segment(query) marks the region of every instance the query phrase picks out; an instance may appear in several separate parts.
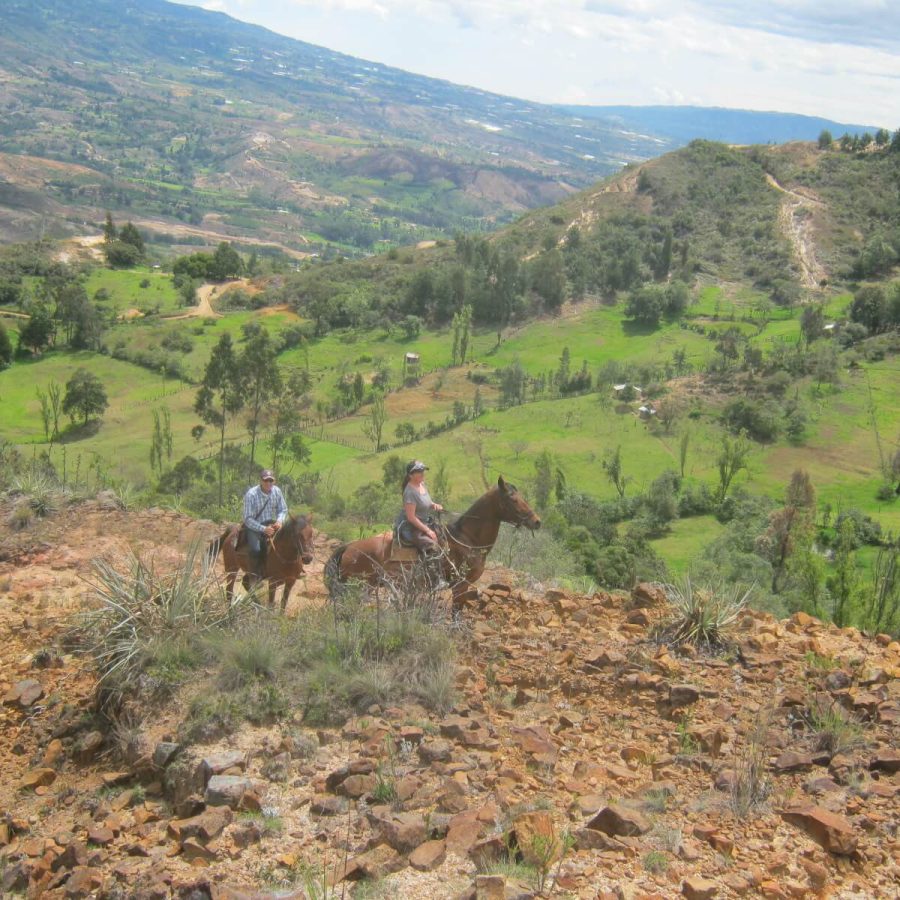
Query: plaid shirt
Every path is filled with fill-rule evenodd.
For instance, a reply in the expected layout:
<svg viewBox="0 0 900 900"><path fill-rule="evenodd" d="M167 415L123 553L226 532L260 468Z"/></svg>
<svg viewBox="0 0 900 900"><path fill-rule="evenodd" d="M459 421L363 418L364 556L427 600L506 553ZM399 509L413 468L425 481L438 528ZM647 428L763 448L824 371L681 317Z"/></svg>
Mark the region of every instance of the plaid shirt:
<svg viewBox="0 0 900 900"><path fill-rule="evenodd" d="M267 523L276 522L283 524L288 514L287 504L280 488L274 485L268 494L263 491L260 485L255 485L246 492L243 503L243 522L250 529L259 532L264 532Z"/></svg>

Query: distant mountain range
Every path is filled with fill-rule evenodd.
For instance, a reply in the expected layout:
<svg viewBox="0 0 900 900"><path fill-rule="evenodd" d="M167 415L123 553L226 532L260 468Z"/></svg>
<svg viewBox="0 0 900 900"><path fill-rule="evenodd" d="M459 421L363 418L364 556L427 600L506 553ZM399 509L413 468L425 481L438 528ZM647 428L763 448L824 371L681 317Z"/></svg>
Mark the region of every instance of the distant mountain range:
<svg viewBox="0 0 900 900"><path fill-rule="evenodd" d="M391 243L412 243L456 232L490 230L530 209L554 203L631 163L655 157L702 133L679 118L684 111L620 108L561 108L519 100L412 74L291 39L216 13L156 0L2 0L0 16L0 241L14 241L42 234L61 236L97 229L108 208L118 220L130 217L156 242L184 246L206 245L227 239L297 255L337 248L343 253L370 252ZM760 114L734 113L735 123L757 121ZM760 140L777 140L784 132L757 131ZM735 142L731 131L701 134ZM730 111L711 111L710 124Z"/></svg>
<svg viewBox="0 0 900 900"><path fill-rule="evenodd" d="M835 138L847 133L851 134L875 133L879 127L839 123L823 118L789 113L692 106L560 106L559 108L574 115L603 121L614 127L663 138L678 145L682 145L699 138L733 144L761 144L816 140L823 130L829 130Z"/></svg>

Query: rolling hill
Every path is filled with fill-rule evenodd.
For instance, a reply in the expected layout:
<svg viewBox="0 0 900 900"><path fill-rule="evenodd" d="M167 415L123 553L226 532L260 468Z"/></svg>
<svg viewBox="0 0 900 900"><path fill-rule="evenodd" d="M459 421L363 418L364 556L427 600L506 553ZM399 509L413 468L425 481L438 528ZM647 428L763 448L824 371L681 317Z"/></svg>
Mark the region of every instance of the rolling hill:
<svg viewBox="0 0 900 900"><path fill-rule="evenodd" d="M836 138L844 134L875 134L879 127L840 123L820 117L788 113L692 106L576 106L560 107L576 115L599 119L621 127L665 137L679 144L684 144L696 139L703 139L732 144L779 144L795 141L815 141L823 130L831 132Z"/></svg>
<svg viewBox="0 0 900 900"><path fill-rule="evenodd" d="M347 249L370 249L378 241L408 242L458 229L488 229L525 209L552 202L633 160L652 156L668 145L664 140L630 135L604 123L579 119L556 109L421 77L283 37L215 13L154 0L123 6L111 0L12 0L0 6L0 96L4 112L0 126L0 230L7 241L41 232L60 235L83 229L83 221L101 221L104 208L132 217L162 240L213 242L218 238L253 236L302 252L331 242Z"/></svg>

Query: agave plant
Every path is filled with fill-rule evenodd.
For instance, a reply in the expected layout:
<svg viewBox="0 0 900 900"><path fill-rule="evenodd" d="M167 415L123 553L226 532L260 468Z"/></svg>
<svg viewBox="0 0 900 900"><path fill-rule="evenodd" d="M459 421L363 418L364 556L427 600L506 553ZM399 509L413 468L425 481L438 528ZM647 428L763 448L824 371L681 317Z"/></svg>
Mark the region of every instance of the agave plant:
<svg viewBox="0 0 900 900"><path fill-rule="evenodd" d="M170 572L158 572L154 566L137 557L132 558L127 571L121 572L105 559L95 560L92 584L98 607L84 614L80 622L80 629L86 648L99 670L101 687L124 691L134 688L153 648L158 648L166 642L196 638L233 620L247 601L242 597L228 601L202 557L200 545L194 542L179 566Z"/></svg>
<svg viewBox="0 0 900 900"><path fill-rule="evenodd" d="M727 585L723 583L700 586L694 585L688 574L677 585L666 585L666 591L673 610L672 618L663 626L661 637L666 642L675 645L688 643L711 650L721 649L729 643L729 633L752 596L754 586L746 587L737 584Z"/></svg>

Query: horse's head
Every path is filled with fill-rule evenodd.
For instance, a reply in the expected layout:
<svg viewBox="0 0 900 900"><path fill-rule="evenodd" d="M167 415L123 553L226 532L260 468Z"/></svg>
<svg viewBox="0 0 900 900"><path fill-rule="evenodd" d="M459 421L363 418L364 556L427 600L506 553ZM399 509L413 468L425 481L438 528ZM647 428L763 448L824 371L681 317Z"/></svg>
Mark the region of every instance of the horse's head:
<svg viewBox="0 0 900 900"><path fill-rule="evenodd" d="M505 481L501 475L498 479L498 491L500 502L500 512L501 520L517 527L524 526L533 532L541 527L541 520L523 497L515 486Z"/></svg>
<svg viewBox="0 0 900 900"><path fill-rule="evenodd" d="M311 564L313 560L314 547L313 540L314 534L312 526L312 515L306 516L290 516L288 528L291 530L283 529L291 543L296 549L303 563L307 565Z"/></svg>

